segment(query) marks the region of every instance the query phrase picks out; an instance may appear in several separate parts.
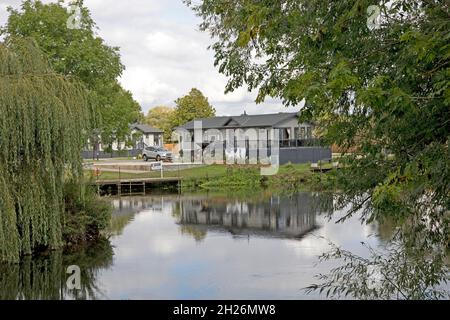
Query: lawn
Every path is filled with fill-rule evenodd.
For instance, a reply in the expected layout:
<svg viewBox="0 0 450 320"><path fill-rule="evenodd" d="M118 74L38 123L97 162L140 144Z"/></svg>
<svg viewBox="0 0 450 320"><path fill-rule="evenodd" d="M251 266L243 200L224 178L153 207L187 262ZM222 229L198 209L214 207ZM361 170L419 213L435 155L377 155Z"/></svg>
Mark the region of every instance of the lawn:
<svg viewBox="0 0 450 320"><path fill-rule="evenodd" d="M226 175L227 171L227 167L222 165L210 165L208 166L193 168L171 171L164 171L163 176L166 177L183 177L184 179L199 178L208 178L222 176ZM111 180L124 179L154 178L157 178L161 176L160 171L150 171L143 173L136 173L116 172L100 171L100 175L98 178L93 175L93 171L89 170L85 170L86 177L101 180Z"/></svg>
<svg viewBox="0 0 450 320"><path fill-rule="evenodd" d="M255 170L259 167L252 165L238 166L210 165L206 166L186 169L171 171L164 171L164 177L182 177L186 179L192 179L211 178L225 176L229 172L227 168L233 167L234 168L247 168L250 170ZM143 173L138 173L116 172L102 171L101 169L98 179L101 180L112 180L121 179L157 178L161 176L159 171L150 171ZM305 172L309 171L310 165L308 164L293 164L281 166L278 173L281 174L287 173L293 169L300 172ZM89 178L92 176L95 180L96 178L91 170L85 170L85 176Z"/></svg>
<svg viewBox="0 0 450 320"><path fill-rule="evenodd" d="M164 172L164 177L179 177L183 178L183 187L189 189L202 189L217 190L227 188L258 188L264 185L274 188L289 189L296 189L301 188L305 189L322 188L323 181L327 181L328 174L315 173L311 171L311 166L308 162L307 164L288 164L280 166L276 175L269 176L265 177L260 175L259 166L253 165L222 165L218 164L179 170ZM86 170L85 174L88 179L99 180L115 180L151 178L158 178L161 176L159 171L150 171L143 173L135 173L115 172L101 171L99 177L95 177L92 171ZM331 164L322 164L322 169L331 168Z"/></svg>

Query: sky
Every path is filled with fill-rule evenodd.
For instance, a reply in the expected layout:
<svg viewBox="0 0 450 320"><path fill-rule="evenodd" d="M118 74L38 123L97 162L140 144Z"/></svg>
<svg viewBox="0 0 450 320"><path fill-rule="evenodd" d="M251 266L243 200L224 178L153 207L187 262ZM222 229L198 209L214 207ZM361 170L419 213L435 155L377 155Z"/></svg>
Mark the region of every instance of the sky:
<svg viewBox="0 0 450 320"><path fill-rule="evenodd" d="M213 43L208 34L200 31L198 27L200 20L181 0L129 0L125 1L103 0L85 0L85 5L90 9L91 14L99 29L97 33L111 46L118 46L126 69L119 80L125 89L129 90L140 104L145 113L152 107L159 105L175 106L175 100L189 92L191 88L196 87L204 93L215 108L217 115L241 115L245 110L248 114L252 114L299 111L296 107L285 108L279 100L269 99L258 105L254 103L256 92L248 92L246 88L242 88L232 93L224 94L227 78L219 73L214 66L214 51L206 49ZM7 6L18 8L22 0L0 0L0 26L7 22ZM42 0L46 3L53 1Z"/></svg>

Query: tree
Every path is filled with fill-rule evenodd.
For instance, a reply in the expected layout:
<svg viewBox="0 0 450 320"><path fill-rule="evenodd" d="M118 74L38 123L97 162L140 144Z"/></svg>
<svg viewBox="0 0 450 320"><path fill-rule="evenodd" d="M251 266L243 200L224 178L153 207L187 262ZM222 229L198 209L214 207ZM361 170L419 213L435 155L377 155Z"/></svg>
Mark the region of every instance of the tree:
<svg viewBox="0 0 450 320"><path fill-rule="evenodd" d="M80 29L69 29L66 24L70 16L68 11L63 6L63 0L56 3L43 4L40 0L24 0L19 11L8 6L9 17L6 25L1 29L0 34L6 36L6 39L19 37L34 38L41 50L48 56L52 69L59 73L76 77L80 80L90 89L95 90L102 86L111 84L122 74L124 67L120 61L119 48L106 45L103 40L94 33L96 26L90 15L89 10L83 6L83 1L74 2L81 8L81 18Z"/></svg>
<svg viewBox="0 0 450 320"><path fill-rule="evenodd" d="M100 131L106 145L111 144L111 138L116 137L123 140L124 136L129 133L128 125L136 120L136 112L140 111L140 106L134 101L131 94L118 85L117 78L122 74L124 67L120 61L119 48L106 45L103 40L94 33L96 26L87 8L83 6L83 1L74 1L81 9L80 27L76 29L71 29L66 26L70 15L63 6L63 0L56 3L43 4L40 0L27 0L22 3L20 10L8 7L9 17L6 26L0 29L0 34L6 36L6 40L12 37L33 38L48 57L51 67L61 74L73 77L82 82L91 92L95 105L99 110L96 128ZM95 140L98 133L94 133L90 140Z"/></svg>
<svg viewBox="0 0 450 320"><path fill-rule="evenodd" d="M52 71L46 62L45 56L38 49L35 44L28 41L10 41L0 44L0 235L0 260L11 262L18 262L21 256L30 254L37 248L57 249L63 245L63 227L65 223L64 183L69 180L79 185L83 175L80 153L85 142L86 134L89 130L92 117L89 96L82 85Z"/></svg>
<svg viewBox="0 0 450 320"><path fill-rule="evenodd" d="M279 1L239 0L231 2L226 0L204 0L199 3L185 1L202 19L201 29L209 32L216 41L212 46L219 71L230 78L226 89L228 93L242 86L260 90L256 102L261 102L268 96L281 98L286 105L298 105L302 100L306 102L300 114L303 120L314 119L328 141L345 148L358 147L358 151L341 159L347 165L337 173L339 187L343 192L338 195L337 208L351 206L347 217L360 212L365 221L392 219L401 224L408 224L417 229L424 227L422 220L426 219L428 234L413 244L431 250L448 248L450 197L450 152L449 148L450 128L450 58L448 41L450 37L450 4L445 1L399 0L395 1L353 0L332 1L288 0Z"/></svg>
<svg viewBox="0 0 450 320"><path fill-rule="evenodd" d="M175 111L172 107L164 106L156 106L149 110L147 115L144 119L145 123L151 126L159 129L164 130L164 141L171 141L171 136L172 132L171 127L171 120Z"/></svg>
<svg viewBox="0 0 450 320"><path fill-rule="evenodd" d="M171 123L171 127L174 128L195 119L206 118L210 117L215 116L215 110L210 104L207 98L202 94L203 93L194 87L188 94L180 98L175 101L176 105L172 118Z"/></svg>
<svg viewBox="0 0 450 320"><path fill-rule="evenodd" d="M363 202L367 191L376 209L396 207L398 217L407 214L426 195L432 208L450 210L450 172L449 142L450 124L450 94L448 40L450 27L449 4L441 1L364 1L348 0L333 2L326 0L245 1L205 0L196 5L187 2L203 20L201 27L218 40L212 45L219 70L230 78L227 87L228 92L245 85L250 89L259 88L258 102L269 96L283 98L285 105L295 105L306 99L305 107L301 112L303 119L314 118L330 142L347 147L358 145L360 152L347 160L351 166L341 172L347 194L360 195ZM368 26L367 7L376 3L380 9L380 27L372 31ZM387 151L394 157L385 157Z"/></svg>
<svg viewBox="0 0 450 320"><path fill-rule="evenodd" d="M127 143L128 141L130 131L129 124L138 122L141 117L141 107L133 98L131 92L124 90L117 82L112 86L107 88L101 95L104 99L102 102L102 107L100 111L102 115L102 120L103 124L101 134L102 144L108 147L106 149L112 151L112 143L116 142L120 145L121 142Z"/></svg>

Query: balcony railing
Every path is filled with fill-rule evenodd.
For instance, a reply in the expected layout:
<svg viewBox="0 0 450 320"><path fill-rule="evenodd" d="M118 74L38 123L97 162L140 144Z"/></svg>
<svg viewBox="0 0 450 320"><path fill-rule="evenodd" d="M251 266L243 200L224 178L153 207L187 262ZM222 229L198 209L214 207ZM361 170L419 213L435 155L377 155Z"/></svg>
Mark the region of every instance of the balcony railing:
<svg viewBox="0 0 450 320"><path fill-rule="evenodd" d="M323 146L324 144L322 139L312 138L308 139L294 139L280 140L280 148L299 147L310 147Z"/></svg>
<svg viewBox="0 0 450 320"><path fill-rule="evenodd" d="M231 146L235 148L235 149L244 147L247 148L256 148L260 147L267 148L272 148L272 140L261 140L263 141L253 140L232 141L228 146L226 141L217 140L212 142L206 142L202 143L202 148L206 148L208 146L214 144L223 144L224 148ZM308 139L279 139L279 148L305 147L315 147L324 146L324 143L322 139L314 138Z"/></svg>

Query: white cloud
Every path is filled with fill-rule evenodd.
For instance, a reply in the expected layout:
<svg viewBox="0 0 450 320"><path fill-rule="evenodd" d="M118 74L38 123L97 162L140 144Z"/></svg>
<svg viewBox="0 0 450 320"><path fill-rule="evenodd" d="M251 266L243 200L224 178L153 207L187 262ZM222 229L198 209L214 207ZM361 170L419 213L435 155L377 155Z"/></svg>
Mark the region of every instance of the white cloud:
<svg viewBox="0 0 450 320"><path fill-rule="evenodd" d="M164 104L174 105L174 100L188 92L193 87L199 88L216 108L218 114L241 114L244 110L249 113L263 113L287 111L297 111L298 107L286 109L279 101L271 99L260 105L253 103L257 93L249 93L244 87L225 96L224 92L227 79L216 70L212 51L206 49L212 43L208 35L197 30L199 20L190 9L185 6L181 0L132 0L124 1L102 0L85 0L85 4L89 9L99 28L98 33L110 45L120 47L121 56L126 69L120 79L123 86L132 92L136 100L141 104L144 111L155 105ZM21 1L17 0L0 0L0 25L5 24L7 17L6 6L10 5L17 8ZM47 3L52 1L43 0Z"/></svg>

